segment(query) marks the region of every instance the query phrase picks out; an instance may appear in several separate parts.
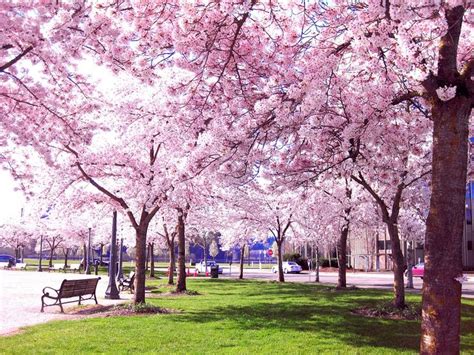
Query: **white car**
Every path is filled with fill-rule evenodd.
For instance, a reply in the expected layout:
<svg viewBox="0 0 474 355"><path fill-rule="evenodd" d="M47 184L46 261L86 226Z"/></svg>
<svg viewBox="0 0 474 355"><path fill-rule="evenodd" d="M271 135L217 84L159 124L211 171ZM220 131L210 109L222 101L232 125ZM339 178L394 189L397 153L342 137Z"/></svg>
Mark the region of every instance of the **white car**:
<svg viewBox="0 0 474 355"><path fill-rule="evenodd" d="M218 266L218 273L221 274L223 273L223 269L214 261L210 260L212 261L207 261L207 272L211 273L210 272L212 267ZM203 261L199 263L196 263L195 270L199 273L205 273L206 271L205 262Z"/></svg>
<svg viewBox="0 0 474 355"><path fill-rule="evenodd" d="M282 263L283 272L286 274L289 273L300 273L302 270L301 266L296 263L297 262L290 261L286 261ZM278 265L276 265L272 267L272 271L273 273L277 273L278 271Z"/></svg>

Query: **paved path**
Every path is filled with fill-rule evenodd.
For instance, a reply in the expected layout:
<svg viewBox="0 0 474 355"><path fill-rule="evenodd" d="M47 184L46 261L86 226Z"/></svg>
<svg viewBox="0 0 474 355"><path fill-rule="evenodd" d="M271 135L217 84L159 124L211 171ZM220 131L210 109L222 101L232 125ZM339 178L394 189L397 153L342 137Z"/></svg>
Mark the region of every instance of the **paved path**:
<svg viewBox="0 0 474 355"><path fill-rule="evenodd" d="M355 271L357 272L348 271L347 276L347 282L348 286L353 285L362 288L373 288L393 290L393 272L369 272ZM244 269L244 278L253 279L278 280L278 276L267 269ZM313 271L310 275L306 270L300 274L285 274L285 281L290 282L315 282L315 274ZM462 296L468 298L474 298L474 274L467 274L468 281L463 284ZM333 285L337 285L338 272L320 272L320 283ZM229 268L224 268L223 274L218 276L224 278L238 278L238 267L232 267L232 275L229 275ZM422 280L419 278L414 278L414 290L407 291L417 293L421 292L422 286Z"/></svg>
<svg viewBox="0 0 474 355"><path fill-rule="evenodd" d="M61 314L59 306L46 308L44 313L40 313L42 289L47 286L55 288L59 288L61 283L65 278L70 279L77 279L97 276L93 275L38 272L0 270L0 313L1 317L0 326L0 335L4 335L15 332L20 327L42 323L52 320L74 318L74 315ZM106 289L108 284L108 277L100 275L101 279L98 284L97 293L98 303L102 305L107 305L120 303L131 298L130 294L126 292L121 294L122 300L107 300L104 298ZM65 306L67 308L76 306L78 303L72 303ZM94 301L86 301L85 304L94 304Z"/></svg>

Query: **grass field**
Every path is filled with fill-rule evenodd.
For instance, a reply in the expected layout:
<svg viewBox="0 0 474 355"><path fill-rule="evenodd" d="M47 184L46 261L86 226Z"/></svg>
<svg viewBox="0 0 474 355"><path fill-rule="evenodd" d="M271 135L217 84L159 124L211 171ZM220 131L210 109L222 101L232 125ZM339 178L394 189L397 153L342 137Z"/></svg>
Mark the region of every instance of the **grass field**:
<svg viewBox="0 0 474 355"><path fill-rule="evenodd" d="M419 321L385 320L361 317L351 314L351 309L391 299L390 293L373 290L335 291L331 288L309 284L281 284L270 282L196 279L188 281L188 288L198 292L198 296L170 296L160 297L161 293L170 291L163 280L151 281L147 285L156 287L151 294L148 303L181 311L175 314L141 315L127 317L93 318L83 320L57 321L25 329L24 333L0 339L0 354L46 353L51 354L78 353L164 353L211 354L231 353L248 354L274 353L289 354L339 353L359 354L374 353L417 353L419 337ZM474 301L463 299L462 348L465 353L474 353ZM420 302L420 296L408 295L409 302Z"/></svg>

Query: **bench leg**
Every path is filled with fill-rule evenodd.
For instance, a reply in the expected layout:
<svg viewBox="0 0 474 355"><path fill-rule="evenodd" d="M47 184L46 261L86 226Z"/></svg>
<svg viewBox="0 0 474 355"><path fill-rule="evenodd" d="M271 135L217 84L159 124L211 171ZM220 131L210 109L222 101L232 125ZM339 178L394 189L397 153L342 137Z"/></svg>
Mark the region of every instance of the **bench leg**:
<svg viewBox="0 0 474 355"><path fill-rule="evenodd" d="M81 304L82 297L80 295L79 298L78 305L82 305Z"/></svg>
<svg viewBox="0 0 474 355"><path fill-rule="evenodd" d="M96 297L96 293L94 293L94 299L96 304L98 304L97 298Z"/></svg>
<svg viewBox="0 0 474 355"><path fill-rule="evenodd" d="M61 313L65 313L64 312L62 304L61 299L59 299L59 304L61 311Z"/></svg>
<svg viewBox="0 0 474 355"><path fill-rule="evenodd" d="M41 312L44 312L44 296L42 296L41 299L41 304L42 302L41 308Z"/></svg>

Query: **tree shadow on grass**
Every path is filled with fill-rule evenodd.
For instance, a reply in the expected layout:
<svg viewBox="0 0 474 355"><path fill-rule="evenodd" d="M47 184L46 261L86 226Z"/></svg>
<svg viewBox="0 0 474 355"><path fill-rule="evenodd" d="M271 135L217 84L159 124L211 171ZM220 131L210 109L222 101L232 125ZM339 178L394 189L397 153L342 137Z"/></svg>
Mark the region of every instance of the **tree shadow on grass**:
<svg viewBox="0 0 474 355"><path fill-rule="evenodd" d="M380 301L392 299L391 293L376 290L346 291L331 291L330 288L315 285L262 283L262 287L255 293L255 281L243 281L237 284L219 280L206 285L211 294L221 296L238 293L242 295L242 302L238 304L213 307L184 313L178 317L177 321L198 323L226 321L229 327L241 330L268 330L279 331L283 334L289 330L305 333L318 333L327 338L331 338L355 347L369 346L417 352L419 348L420 321L388 320L362 317L351 313L351 309L371 305ZM462 334L462 351L474 352L474 306L463 304ZM258 297L263 298L259 302Z"/></svg>

